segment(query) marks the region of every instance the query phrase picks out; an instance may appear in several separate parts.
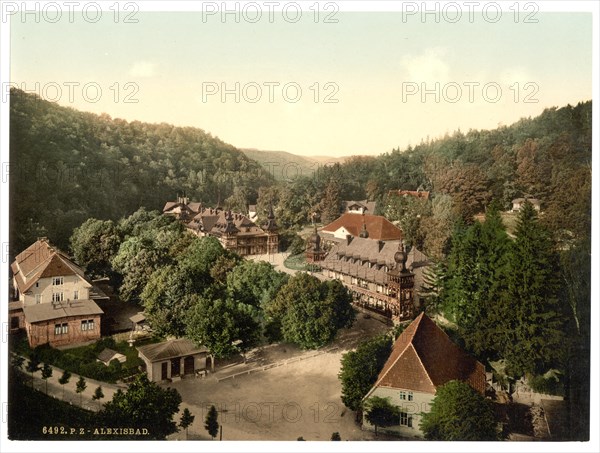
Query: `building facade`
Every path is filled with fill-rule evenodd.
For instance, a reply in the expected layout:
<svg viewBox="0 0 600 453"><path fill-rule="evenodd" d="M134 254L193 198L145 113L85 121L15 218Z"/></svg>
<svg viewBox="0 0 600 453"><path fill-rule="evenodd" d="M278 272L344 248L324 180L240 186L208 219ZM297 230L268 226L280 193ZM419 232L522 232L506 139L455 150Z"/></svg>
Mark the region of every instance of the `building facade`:
<svg viewBox="0 0 600 453"><path fill-rule="evenodd" d="M95 301L109 299L86 278L82 269L70 260L68 256L50 244L47 238L41 238L17 256L11 267L13 282L13 299L9 304L11 331L16 331L22 328L26 330L30 347L48 343L53 346L69 345L100 338L100 319L103 312Z"/></svg>
<svg viewBox="0 0 600 453"><path fill-rule="evenodd" d="M150 381L158 382L178 379L187 375L194 375L200 371L205 371L208 354L207 348L196 346L191 340L185 339L175 339L164 342L137 347L139 357L141 358L145 365L146 372Z"/></svg>
<svg viewBox="0 0 600 453"><path fill-rule="evenodd" d="M334 246L320 264L324 277L340 280L352 293L355 305L381 314L395 322L412 319L415 310L419 305L419 293L423 280L423 273L429 262L425 255L413 247L408 254L402 241L390 241L374 240L363 230L359 237L348 235L345 241Z"/></svg>
<svg viewBox="0 0 600 453"><path fill-rule="evenodd" d="M396 425L380 430L406 437L419 438L424 436L420 428L422 413L429 412L431 403L435 396L437 388L452 380L459 380L466 383L483 396L486 388L486 376L484 366L458 346L428 317L422 312L402 333L395 341L389 357L381 371L375 384L365 397L365 401L374 396L385 398L393 405L399 408L400 414ZM363 414L363 429L374 430L374 428Z"/></svg>
<svg viewBox="0 0 600 453"><path fill-rule="evenodd" d="M277 254L279 247L279 240L278 229L272 209L270 209L265 224L261 227L244 215L221 209L204 207L201 203L191 202L185 197L179 197L176 202L168 202L163 209L163 214L173 216L185 224L187 229L199 237L210 236L217 238L224 248L235 252L242 256L269 254Z"/></svg>

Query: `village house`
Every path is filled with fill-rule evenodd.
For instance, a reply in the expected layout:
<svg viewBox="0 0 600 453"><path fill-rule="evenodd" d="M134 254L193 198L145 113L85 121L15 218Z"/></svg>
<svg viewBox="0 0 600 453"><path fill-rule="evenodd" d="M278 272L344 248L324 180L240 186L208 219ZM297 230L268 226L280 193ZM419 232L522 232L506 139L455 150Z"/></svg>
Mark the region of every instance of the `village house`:
<svg viewBox="0 0 600 453"><path fill-rule="evenodd" d="M374 201L370 201L366 200L356 201L351 200L349 201L344 201L345 207L345 212L357 214L375 214L376 207L377 203Z"/></svg>
<svg viewBox="0 0 600 453"><path fill-rule="evenodd" d="M163 209L163 215L172 215L185 224L188 230L200 237L209 236L217 238L224 248L236 252L241 256L271 254L277 253L279 248L277 227L272 209L269 210L266 223L261 227L242 214L224 210L220 208L208 208L197 202L190 202L187 197L178 197L177 202L167 202Z"/></svg>
<svg viewBox="0 0 600 453"><path fill-rule="evenodd" d="M19 254L11 265L13 280L13 289L12 300L9 304L11 333L25 328L31 348L47 343L53 346L64 346L99 339L101 335L100 328L100 321L103 311L95 302L109 298L87 279L82 269L70 260L68 256L50 244L47 238L39 238L36 242Z"/></svg>
<svg viewBox="0 0 600 453"><path fill-rule="evenodd" d="M402 333L395 341L390 355L378 376L376 383L363 399L367 400L374 396L385 398L393 405L400 409L398 424L380 430L406 437L423 438L423 433L420 428L421 414L429 411L437 390L441 386L452 380L459 380L465 382L483 396L486 386L486 375L484 366L457 346L425 313L421 313ZM374 430L374 429L363 414L363 429Z"/></svg>
<svg viewBox="0 0 600 453"><path fill-rule="evenodd" d="M200 372L206 372L206 361L209 356L207 348L202 346L198 347L191 340L185 339L174 339L168 341L137 347L139 357L143 360L148 378L151 381L157 382L180 379L184 376L188 375L192 376Z"/></svg>

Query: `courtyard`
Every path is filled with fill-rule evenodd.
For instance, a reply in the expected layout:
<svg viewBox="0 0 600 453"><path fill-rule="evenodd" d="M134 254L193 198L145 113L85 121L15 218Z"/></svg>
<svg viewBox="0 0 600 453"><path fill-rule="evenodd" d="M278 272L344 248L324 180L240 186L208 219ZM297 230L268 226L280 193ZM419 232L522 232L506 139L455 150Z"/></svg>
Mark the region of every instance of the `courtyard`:
<svg viewBox="0 0 600 453"><path fill-rule="evenodd" d="M361 429L355 421L355 414L344 406L341 400L341 386L337 376L342 355L362 341L387 330L388 326L373 318L366 318L359 312L354 327L342 330L334 343L318 351L303 351L293 346L281 344L264 347L247 354L245 364L243 358L229 363L218 363L216 372L205 378L184 379L167 385L179 391L183 399L182 408L187 406L196 417L189 431L189 439L210 439L203 425L206 414L212 404L219 410L219 422L223 427L223 440L295 440L300 437L306 440L329 441L333 432L339 432L342 440L374 440L374 434ZM185 433L178 433L174 438L185 439Z"/></svg>

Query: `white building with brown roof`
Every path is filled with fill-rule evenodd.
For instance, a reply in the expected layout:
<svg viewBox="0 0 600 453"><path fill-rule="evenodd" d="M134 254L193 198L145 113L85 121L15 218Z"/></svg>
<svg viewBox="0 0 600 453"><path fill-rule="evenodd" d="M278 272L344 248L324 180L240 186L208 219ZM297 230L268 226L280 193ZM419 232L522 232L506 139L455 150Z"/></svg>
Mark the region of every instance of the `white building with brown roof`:
<svg viewBox="0 0 600 453"><path fill-rule="evenodd" d="M50 244L46 238L41 238L17 256L11 265L14 293L10 304L11 332L22 328L26 330L30 347L48 343L53 346L72 344L100 338L100 318L103 312L94 301L109 298L87 280L83 270L70 260L68 256Z"/></svg>
<svg viewBox="0 0 600 453"><path fill-rule="evenodd" d="M421 413L429 411L431 403L439 387L453 380L461 380L483 395L485 393L486 377L484 366L454 343L427 315L421 313L404 331L395 342L390 355L372 388L363 399L366 400L374 396L389 398L389 402L401 409L398 424L381 430L405 437L424 437L420 427ZM363 415L363 427L374 431L374 428Z"/></svg>

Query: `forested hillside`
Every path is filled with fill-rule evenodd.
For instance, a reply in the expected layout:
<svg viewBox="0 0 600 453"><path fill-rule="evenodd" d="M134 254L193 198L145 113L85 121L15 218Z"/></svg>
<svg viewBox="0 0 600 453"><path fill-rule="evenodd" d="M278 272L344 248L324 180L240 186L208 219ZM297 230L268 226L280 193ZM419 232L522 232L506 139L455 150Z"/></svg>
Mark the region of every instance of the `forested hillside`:
<svg viewBox="0 0 600 453"><path fill-rule="evenodd" d="M210 203L244 204L256 199L258 187L271 184L273 179L261 166L236 149L200 129L113 119L108 116L81 112L39 99L34 95L13 89L11 93L10 144L11 251L22 250L41 235L48 235L55 244L66 249L73 229L91 217L114 220L132 213L142 206L151 209L161 209L165 202L184 192L192 199Z"/></svg>
<svg viewBox="0 0 600 453"><path fill-rule="evenodd" d="M496 200L501 210L509 209L514 198L528 196L540 199L543 213L542 220L558 240L589 237L591 224L592 103L588 101L574 106L547 109L538 117L521 120L511 126L503 126L493 130L458 132L436 140L428 140L404 150L397 149L376 157L356 156L341 164L322 167L315 174L262 190L258 202L260 211L271 201L277 206L276 211L285 227L307 223L311 211L321 212L321 221L328 222L341 210L341 201L367 199L379 201L379 211L394 221L399 221L409 242L416 244L430 254L441 257L455 221L460 217L467 223L473 222L473 214L483 213L492 200ZM415 190L419 188L433 192L431 201L423 204L387 198L387 192L392 189Z"/></svg>

